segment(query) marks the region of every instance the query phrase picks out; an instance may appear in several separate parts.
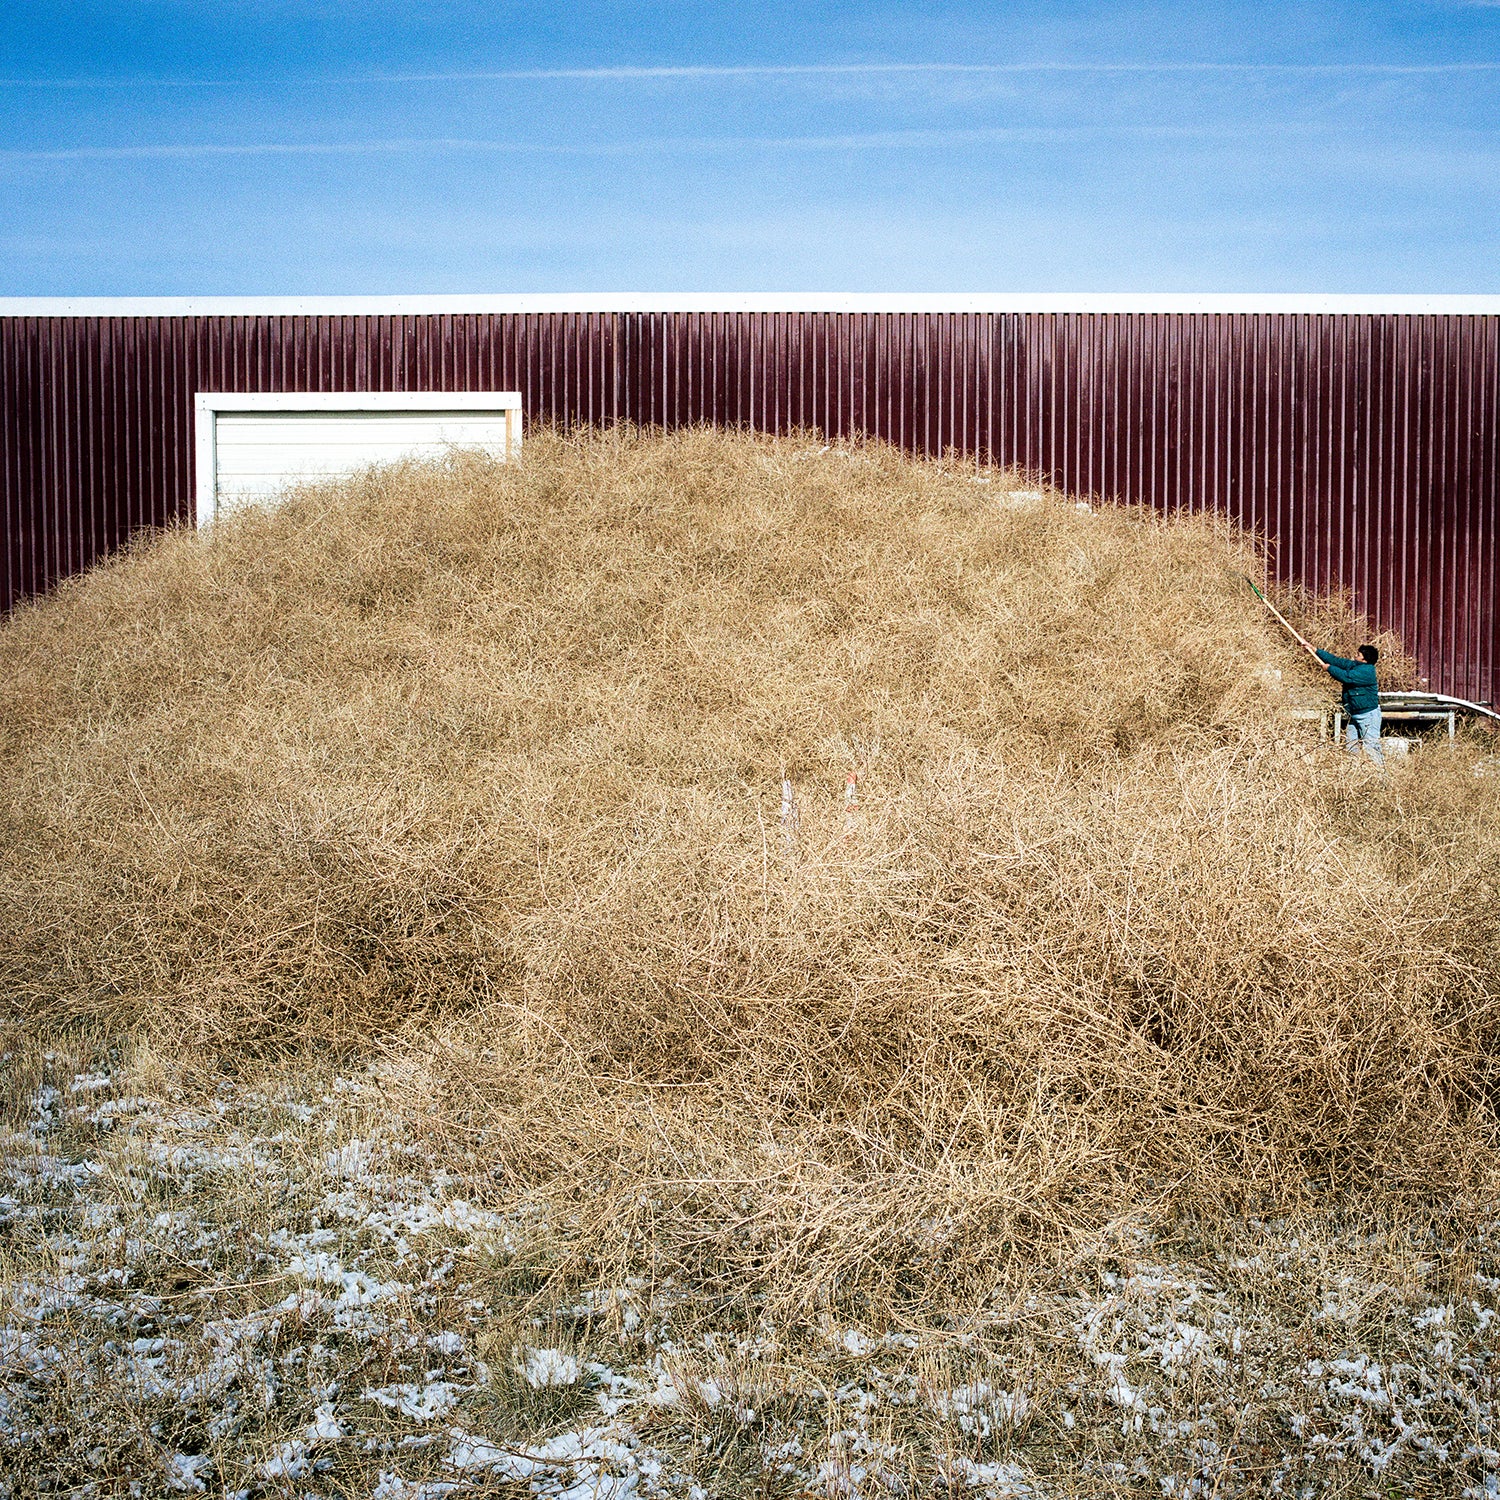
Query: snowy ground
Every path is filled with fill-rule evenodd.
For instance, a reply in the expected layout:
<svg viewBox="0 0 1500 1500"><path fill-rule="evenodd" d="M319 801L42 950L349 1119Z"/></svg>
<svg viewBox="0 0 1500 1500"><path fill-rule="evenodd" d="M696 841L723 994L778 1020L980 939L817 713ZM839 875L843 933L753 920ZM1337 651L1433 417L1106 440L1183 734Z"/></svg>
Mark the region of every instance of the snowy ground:
<svg viewBox="0 0 1500 1500"><path fill-rule="evenodd" d="M635 1276L596 1286L557 1276L556 1238L536 1214L506 1203L492 1181L455 1177L383 1103L380 1073L172 1097L159 1065L143 1075L110 1059L4 1053L11 1079L26 1078L0 1145L0 1495L286 1494L412 1500L450 1495L646 1496L1109 1495L1500 1495L1491 1402L1498 1290L1490 1248L1251 1222L1229 1242L1126 1229L1072 1262L1005 1282L984 1315L904 1327L858 1327L832 1318L797 1329L769 1327L735 1299Z"/></svg>

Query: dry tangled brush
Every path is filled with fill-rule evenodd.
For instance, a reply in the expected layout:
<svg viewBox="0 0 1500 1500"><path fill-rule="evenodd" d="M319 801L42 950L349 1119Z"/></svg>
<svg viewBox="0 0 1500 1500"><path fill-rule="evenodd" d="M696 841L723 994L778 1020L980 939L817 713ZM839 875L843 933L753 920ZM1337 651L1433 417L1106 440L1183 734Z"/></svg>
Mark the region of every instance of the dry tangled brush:
<svg viewBox="0 0 1500 1500"><path fill-rule="evenodd" d="M498 1193L534 1197L590 1251L787 1287L932 1285L1013 1246L1053 1242L1146 1199L1203 1209L1281 1205L1335 1193L1450 1207L1488 1192L1494 1159L1500 927L1496 783L1435 752L1379 781L1280 716L1289 691L1323 691L1277 640L1238 575L1258 565L1253 549L1202 517L1165 521L1028 492L1017 477L909 461L890 450L697 432L666 436L619 431L534 439L519 466L469 459L376 473L195 534L166 536L12 620L0 634L0 984L28 1018L148 1032L230 1068L248 1055L381 1046L408 1056L412 1105L460 1151L493 1161ZM780 821L781 777L796 786L798 827ZM849 771L860 776L853 834L842 803Z"/></svg>

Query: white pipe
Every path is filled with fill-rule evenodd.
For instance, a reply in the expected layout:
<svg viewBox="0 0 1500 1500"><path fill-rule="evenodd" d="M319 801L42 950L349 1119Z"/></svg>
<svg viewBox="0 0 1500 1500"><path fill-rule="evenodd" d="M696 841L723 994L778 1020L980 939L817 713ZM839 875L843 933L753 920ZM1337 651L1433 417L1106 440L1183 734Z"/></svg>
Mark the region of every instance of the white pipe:
<svg viewBox="0 0 1500 1500"><path fill-rule="evenodd" d="M1433 693L1393 693L1388 696L1396 697L1419 698L1432 702L1451 705L1464 708L1500 722L1500 713L1476 703L1448 695Z"/></svg>

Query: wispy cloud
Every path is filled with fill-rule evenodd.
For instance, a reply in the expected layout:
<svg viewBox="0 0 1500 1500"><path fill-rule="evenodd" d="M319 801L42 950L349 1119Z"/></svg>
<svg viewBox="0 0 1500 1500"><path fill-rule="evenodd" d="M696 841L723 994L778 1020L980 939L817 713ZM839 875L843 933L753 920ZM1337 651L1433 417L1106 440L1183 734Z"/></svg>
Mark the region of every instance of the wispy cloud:
<svg viewBox="0 0 1500 1500"><path fill-rule="evenodd" d="M1172 61L1042 61L997 63L885 62L789 64L629 66L298 75L280 78L0 78L0 87L26 89L234 88L282 83L334 85L386 85L471 82L704 82L785 78L850 77L1058 75L1152 75L1193 74L1317 76L1409 76L1500 73L1500 61L1474 60L1419 62L1325 62L1311 63ZM1461 0L1466 5L1488 8L1500 7L1500 0Z"/></svg>
<svg viewBox="0 0 1500 1500"><path fill-rule="evenodd" d="M1329 136L1341 133L1342 126L1270 121L1251 125L1240 122L1225 126L1115 125L875 131L828 134L642 138L630 140L551 143L460 137L420 137L338 142L165 143L116 146L0 149L0 162L54 162L284 156L333 156L468 153L571 157L776 150L790 151L927 150L1003 144L1060 144L1107 139L1176 140L1241 140L1249 138Z"/></svg>

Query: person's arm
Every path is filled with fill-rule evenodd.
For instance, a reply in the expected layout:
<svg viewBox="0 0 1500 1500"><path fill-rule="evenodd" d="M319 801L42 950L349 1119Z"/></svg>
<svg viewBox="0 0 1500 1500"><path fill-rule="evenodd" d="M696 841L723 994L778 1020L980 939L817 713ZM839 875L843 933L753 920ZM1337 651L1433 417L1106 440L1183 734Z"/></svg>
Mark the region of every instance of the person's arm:
<svg viewBox="0 0 1500 1500"><path fill-rule="evenodd" d="M1324 665L1332 677L1344 684L1351 685L1360 680L1355 674L1366 664L1338 657L1332 653L1322 649L1315 649L1314 654Z"/></svg>

